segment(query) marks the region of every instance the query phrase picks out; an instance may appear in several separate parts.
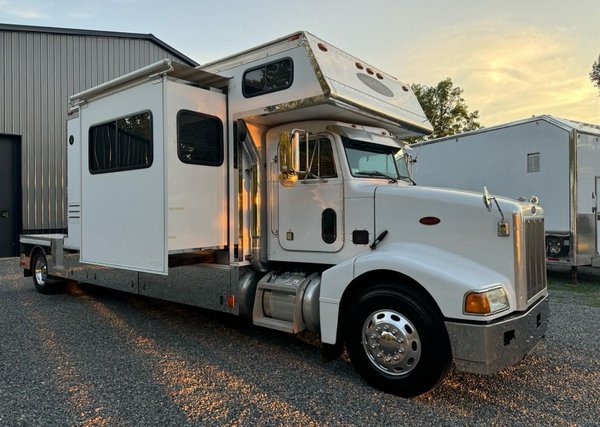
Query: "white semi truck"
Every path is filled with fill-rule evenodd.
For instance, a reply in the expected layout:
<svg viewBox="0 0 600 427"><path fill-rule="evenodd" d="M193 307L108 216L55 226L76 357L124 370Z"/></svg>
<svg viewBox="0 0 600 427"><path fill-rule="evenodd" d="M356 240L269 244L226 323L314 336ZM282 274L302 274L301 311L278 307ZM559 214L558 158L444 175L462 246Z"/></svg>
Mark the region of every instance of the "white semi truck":
<svg viewBox="0 0 600 427"><path fill-rule="evenodd" d="M538 206L480 194L414 186L403 163L399 168L394 157L404 148L401 138L428 133L432 129L409 85L305 32L300 32L196 69L165 60L70 97L71 112L68 119L68 234L21 236L21 264L41 293L54 292L68 279L248 317L256 325L291 333L307 330L320 334L325 358L337 357L345 346L356 370L374 387L403 396L417 395L433 388L444 377L453 359L459 370L489 374L521 361L545 335L549 319L545 269L543 212Z"/></svg>

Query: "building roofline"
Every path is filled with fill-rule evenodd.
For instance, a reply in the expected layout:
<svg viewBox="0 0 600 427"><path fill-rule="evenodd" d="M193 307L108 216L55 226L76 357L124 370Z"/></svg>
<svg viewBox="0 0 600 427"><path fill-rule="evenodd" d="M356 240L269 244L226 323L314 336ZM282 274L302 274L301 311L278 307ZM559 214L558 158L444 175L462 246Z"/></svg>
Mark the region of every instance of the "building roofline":
<svg viewBox="0 0 600 427"><path fill-rule="evenodd" d="M480 134L522 125L538 121L544 121L552 125L562 129L568 132L574 129L581 133L596 135L600 135L600 128L596 125L564 119L558 118L552 115L544 114L493 126L478 129L457 134L419 142L410 145L413 147L418 147L450 140L462 138Z"/></svg>
<svg viewBox="0 0 600 427"><path fill-rule="evenodd" d="M27 25L8 24L0 23L0 31L27 32L57 34L83 36L109 37L145 40L149 41L159 46L184 61L189 65L195 67L200 65L200 64L167 44L152 34L108 31L79 29L56 27L31 26Z"/></svg>

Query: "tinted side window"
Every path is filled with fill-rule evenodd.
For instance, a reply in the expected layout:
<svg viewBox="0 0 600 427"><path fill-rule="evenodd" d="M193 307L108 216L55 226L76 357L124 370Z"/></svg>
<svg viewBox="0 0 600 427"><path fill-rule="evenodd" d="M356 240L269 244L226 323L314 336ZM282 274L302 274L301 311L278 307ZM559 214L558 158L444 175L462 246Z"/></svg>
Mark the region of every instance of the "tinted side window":
<svg viewBox="0 0 600 427"><path fill-rule="evenodd" d="M251 97L286 89L290 87L293 81L293 62L291 58L287 58L273 62L249 69L244 74L242 91L245 97Z"/></svg>
<svg viewBox="0 0 600 427"><path fill-rule="evenodd" d="M106 123L90 127L89 132L89 169L92 174L104 173L135 169L146 168L151 166L153 160L152 133L152 116L149 111L125 117Z"/></svg>
<svg viewBox="0 0 600 427"><path fill-rule="evenodd" d="M220 166L223 162L224 157L223 142L223 126L221 120L216 117L185 110L183 110L178 113L177 119L178 133L178 156L181 161L185 163L213 166Z"/></svg>

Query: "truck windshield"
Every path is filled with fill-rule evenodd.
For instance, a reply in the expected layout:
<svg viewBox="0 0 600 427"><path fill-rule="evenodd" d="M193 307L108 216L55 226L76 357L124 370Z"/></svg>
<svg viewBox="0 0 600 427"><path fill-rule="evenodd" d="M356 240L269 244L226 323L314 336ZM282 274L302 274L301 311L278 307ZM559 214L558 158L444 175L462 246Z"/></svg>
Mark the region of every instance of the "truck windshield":
<svg viewBox="0 0 600 427"><path fill-rule="evenodd" d="M395 182L399 179L410 181L407 173L403 174L399 172L396 163L395 155L400 149L392 147L355 140L342 136L342 140L344 147L347 159L352 175L356 177L371 177L375 178L386 179L391 182Z"/></svg>

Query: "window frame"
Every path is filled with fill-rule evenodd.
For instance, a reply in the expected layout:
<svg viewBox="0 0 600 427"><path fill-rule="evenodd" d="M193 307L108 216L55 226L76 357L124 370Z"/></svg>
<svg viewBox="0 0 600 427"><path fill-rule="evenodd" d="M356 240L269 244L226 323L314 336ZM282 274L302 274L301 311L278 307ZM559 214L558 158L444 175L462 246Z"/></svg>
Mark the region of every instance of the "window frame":
<svg viewBox="0 0 600 427"><path fill-rule="evenodd" d="M217 116L187 109L180 109L177 113L176 119L177 137L177 155L180 161L185 164L206 166L219 167L223 165L225 157L224 134L223 121ZM201 161L187 160L182 158L181 143L180 145L181 133L180 118L181 114L186 114L188 113L205 118L214 119L218 121L219 125L219 160L215 162Z"/></svg>
<svg viewBox="0 0 600 427"><path fill-rule="evenodd" d="M340 177L339 169L336 150L334 141L335 141L331 134L325 133L318 133L320 134L310 135L308 139L307 150L310 146L310 139L314 137L315 143L319 143L322 139L328 141L331 151L333 171L336 175L332 176L328 176L324 177L320 176L312 176L308 177L308 175L314 175L307 170L303 171L301 166L298 175L298 180L304 183L313 182L326 182L332 179L336 179ZM306 151L304 156L300 155L300 164L304 158L305 160ZM309 165L305 165L305 169L307 169ZM302 136L300 144L302 146Z"/></svg>
<svg viewBox="0 0 600 427"><path fill-rule="evenodd" d="M93 124L88 127L88 170L90 174L94 175L133 170L146 169L152 167L154 160L154 123L152 111L148 109L143 110L116 117L116 118ZM92 170L92 129L97 127L106 125L112 123L116 123L120 120L138 115L144 114L145 113L149 113L150 125L150 133L149 146L150 160L148 164L143 164L135 166L117 167L108 169ZM118 153L118 138L116 147ZM116 127L117 131L118 136L118 127Z"/></svg>
<svg viewBox="0 0 600 427"><path fill-rule="evenodd" d="M242 93L245 98L250 98L280 91L285 90L291 87L294 81L294 62L291 57L287 56L287 57L280 58L245 70L242 76ZM254 93L249 94L246 90L246 75L251 72L264 68L265 70L265 84L266 82L266 67L273 64L284 61L289 61L290 65L290 80L288 85L278 88L274 88Z"/></svg>

